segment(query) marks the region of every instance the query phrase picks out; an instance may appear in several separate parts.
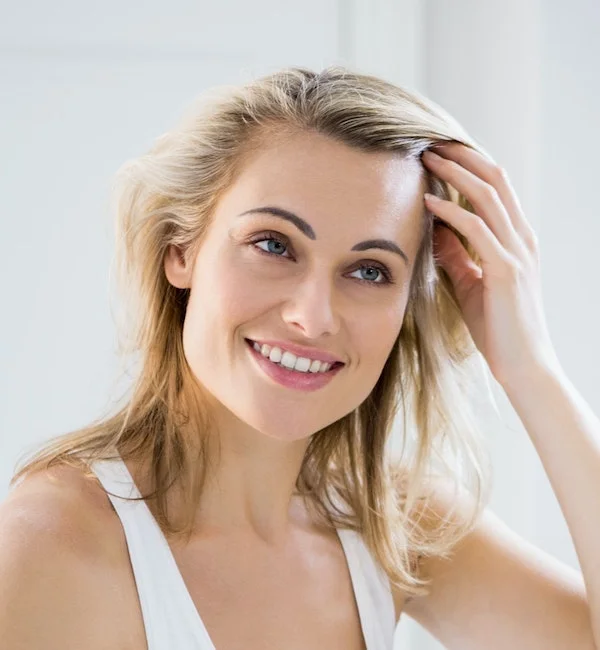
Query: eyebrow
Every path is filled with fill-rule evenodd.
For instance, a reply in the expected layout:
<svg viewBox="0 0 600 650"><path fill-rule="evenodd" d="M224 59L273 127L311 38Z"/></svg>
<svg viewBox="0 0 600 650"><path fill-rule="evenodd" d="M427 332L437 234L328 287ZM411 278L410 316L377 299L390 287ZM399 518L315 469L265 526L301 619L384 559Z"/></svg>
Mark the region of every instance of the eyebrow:
<svg viewBox="0 0 600 650"><path fill-rule="evenodd" d="M317 240L315 232L311 225L299 216L285 209L274 206L264 206L245 211L238 216L242 216L257 213L266 213L283 219L291 223L295 226L307 237L312 240ZM406 264L409 265L409 261L408 257L402 249L393 241L386 239L369 239L356 244L350 249L353 251L363 251L371 249L379 249L392 252L402 257Z"/></svg>

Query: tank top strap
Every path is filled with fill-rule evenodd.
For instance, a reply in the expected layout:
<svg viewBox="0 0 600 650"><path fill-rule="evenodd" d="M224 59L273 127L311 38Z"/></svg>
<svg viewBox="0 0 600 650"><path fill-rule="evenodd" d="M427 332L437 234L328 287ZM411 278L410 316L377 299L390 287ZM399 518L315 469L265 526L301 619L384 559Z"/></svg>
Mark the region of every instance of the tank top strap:
<svg viewBox="0 0 600 650"><path fill-rule="evenodd" d="M133 501L125 499L137 498L141 495L125 463L120 458L113 460L99 460L92 463L92 469L107 492L110 500L122 523L141 608L148 646L148 650L164 650L169 647L185 650L215 650L213 645L185 586L171 550L163 533L144 500Z"/></svg>
<svg viewBox="0 0 600 650"><path fill-rule="evenodd" d="M393 642L396 626L394 602L389 577L370 552L361 535L357 531L339 528L338 534L344 548L353 584L366 644L369 650L392 650Z"/></svg>

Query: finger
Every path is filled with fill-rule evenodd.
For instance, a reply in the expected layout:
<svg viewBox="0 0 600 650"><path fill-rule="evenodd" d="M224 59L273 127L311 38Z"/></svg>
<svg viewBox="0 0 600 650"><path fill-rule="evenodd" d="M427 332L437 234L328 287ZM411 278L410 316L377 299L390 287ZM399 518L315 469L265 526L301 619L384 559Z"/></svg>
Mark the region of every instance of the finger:
<svg viewBox="0 0 600 650"><path fill-rule="evenodd" d="M460 165L494 187L503 204L510 219L514 229L527 244L534 240L535 236L533 228L526 218L518 197L513 187L509 177L505 169L499 166L495 162L478 151L458 142L449 142L441 145L437 145L432 148L442 157L454 160Z"/></svg>
<svg viewBox="0 0 600 650"><path fill-rule="evenodd" d="M461 242L453 231L445 227L437 226L434 231L433 240L434 258L439 265L447 272L451 279L456 291L460 292L464 288L468 289L474 281L479 280L482 276L482 270L469 255Z"/></svg>
<svg viewBox="0 0 600 650"><path fill-rule="evenodd" d="M466 237L481 258L481 265L484 272L497 276L504 276L513 263L514 259L501 243L483 219L477 215L461 207L454 202L441 199L425 194L426 206L432 213L448 223Z"/></svg>
<svg viewBox="0 0 600 650"><path fill-rule="evenodd" d="M431 152L424 152L423 161L436 176L448 182L469 200L477 212L504 247L515 254L523 253L523 246L513 226L510 218L496 190L488 183L454 161L437 155Z"/></svg>

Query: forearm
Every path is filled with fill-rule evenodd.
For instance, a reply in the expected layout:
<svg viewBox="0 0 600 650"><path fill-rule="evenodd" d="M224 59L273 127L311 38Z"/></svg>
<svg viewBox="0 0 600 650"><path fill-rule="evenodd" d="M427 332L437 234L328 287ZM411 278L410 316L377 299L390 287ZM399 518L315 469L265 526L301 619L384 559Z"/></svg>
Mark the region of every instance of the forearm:
<svg viewBox="0 0 600 650"><path fill-rule="evenodd" d="M504 389L536 448L561 508L572 537L586 585L591 618L596 645L600 648L600 421L562 370L534 368Z"/></svg>

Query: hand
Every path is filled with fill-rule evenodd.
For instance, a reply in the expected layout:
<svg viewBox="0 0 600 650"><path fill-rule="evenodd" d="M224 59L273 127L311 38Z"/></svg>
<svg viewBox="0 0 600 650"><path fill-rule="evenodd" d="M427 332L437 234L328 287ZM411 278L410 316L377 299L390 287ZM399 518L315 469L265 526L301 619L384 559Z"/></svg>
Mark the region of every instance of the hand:
<svg viewBox="0 0 600 650"><path fill-rule="evenodd" d="M538 368L561 368L550 338L543 310L537 237L524 215L517 197L504 170L478 152L458 142L435 146L440 158L427 152L421 157L430 172L447 182L467 198L477 213L473 214L453 202L444 200L434 201L426 199L426 206L432 213L464 235L481 257L481 267L472 260L455 234L446 227L435 225L433 238L434 253L439 264L450 277L466 323L475 344L486 360L494 377L501 385L508 385Z"/></svg>

